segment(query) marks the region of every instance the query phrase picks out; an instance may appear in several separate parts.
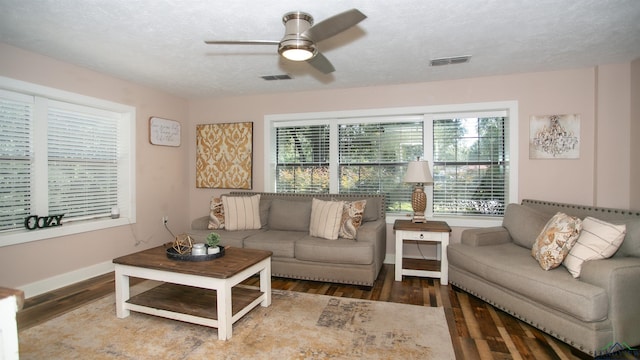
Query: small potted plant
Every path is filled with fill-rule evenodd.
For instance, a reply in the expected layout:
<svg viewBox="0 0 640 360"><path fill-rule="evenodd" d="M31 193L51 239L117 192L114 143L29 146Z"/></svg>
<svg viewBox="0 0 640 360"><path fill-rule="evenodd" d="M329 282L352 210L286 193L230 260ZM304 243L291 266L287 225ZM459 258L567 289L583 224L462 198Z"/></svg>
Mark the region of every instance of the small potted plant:
<svg viewBox="0 0 640 360"><path fill-rule="evenodd" d="M212 232L206 237L208 247L207 250L207 254L215 254L219 253L220 250L218 244L219 246L220 240L220 236L218 233Z"/></svg>

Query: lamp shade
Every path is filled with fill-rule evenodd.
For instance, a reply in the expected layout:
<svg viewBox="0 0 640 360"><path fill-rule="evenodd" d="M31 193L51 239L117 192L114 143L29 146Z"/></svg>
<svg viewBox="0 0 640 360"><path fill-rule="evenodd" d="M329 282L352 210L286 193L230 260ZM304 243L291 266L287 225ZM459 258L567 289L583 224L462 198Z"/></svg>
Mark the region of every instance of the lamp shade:
<svg viewBox="0 0 640 360"><path fill-rule="evenodd" d="M417 183L428 184L433 183L433 180L429 166L427 161L411 161L408 165L407 171L405 175L404 182L407 183Z"/></svg>

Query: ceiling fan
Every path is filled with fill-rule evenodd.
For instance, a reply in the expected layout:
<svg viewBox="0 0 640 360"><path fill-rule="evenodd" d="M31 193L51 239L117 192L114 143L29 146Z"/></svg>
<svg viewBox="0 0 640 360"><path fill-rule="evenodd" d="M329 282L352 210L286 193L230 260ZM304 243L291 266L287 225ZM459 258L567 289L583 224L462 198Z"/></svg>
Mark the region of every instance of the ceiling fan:
<svg viewBox="0 0 640 360"><path fill-rule="evenodd" d="M278 45L278 53L286 59L294 61L305 61L321 72L327 74L336 70L329 60L318 50L316 43L331 37L350 28L367 17L357 9L351 9L328 18L315 25L313 18L310 14L298 11L286 13L282 19L285 26L285 36L280 40L209 40L204 42L207 44L238 45Z"/></svg>

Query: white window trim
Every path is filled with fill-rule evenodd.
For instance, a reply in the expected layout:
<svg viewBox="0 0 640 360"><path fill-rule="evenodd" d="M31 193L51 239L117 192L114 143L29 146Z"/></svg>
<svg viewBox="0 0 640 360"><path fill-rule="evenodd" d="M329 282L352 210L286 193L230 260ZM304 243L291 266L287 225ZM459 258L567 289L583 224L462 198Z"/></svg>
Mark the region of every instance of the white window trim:
<svg viewBox="0 0 640 360"><path fill-rule="evenodd" d="M475 113L497 111L506 111L509 121L508 127L509 135L506 140L509 151L509 181L508 188L509 202L517 202L519 198L518 193L518 126L519 122L518 101L501 101L497 102L488 102L408 107L373 109L287 114L264 115L265 124L264 139L265 149L264 156L265 166L263 175L265 191L272 192L275 188L274 176L275 170L275 145L271 140L276 137L273 124L276 122L291 121L292 126L298 120L298 124L311 125L313 120L339 119L364 117L405 116L420 114L437 117L447 114ZM458 216L431 216L434 214L427 214L429 219L434 220L446 221L450 226L471 227L485 227L502 225L502 217ZM407 215L397 214L387 214L387 223L392 223L397 219L407 219ZM426 186L429 203L432 197L432 186ZM429 146L425 147L425 152L431 153ZM428 211L432 211L432 204L428 204ZM432 158L425 154L427 159L432 163ZM429 138L425 135L425 146L426 144ZM427 130L425 125L425 133L432 130Z"/></svg>
<svg viewBox="0 0 640 360"><path fill-rule="evenodd" d="M130 144L128 154L121 160L125 162L125 167L129 173L128 180L121 191L123 197L119 198L119 202L127 205L128 211L121 210L120 219L103 218L65 223L63 221L63 226L32 230L23 229L0 233L0 247L63 236L98 230L135 223L136 219L136 189L135 154L136 146L135 142L136 126L136 111L135 107L44 86L0 76L0 89L26 94L45 97L50 100L54 100L102 109L121 113L124 124L123 130L124 141ZM49 214L36 214L40 216Z"/></svg>

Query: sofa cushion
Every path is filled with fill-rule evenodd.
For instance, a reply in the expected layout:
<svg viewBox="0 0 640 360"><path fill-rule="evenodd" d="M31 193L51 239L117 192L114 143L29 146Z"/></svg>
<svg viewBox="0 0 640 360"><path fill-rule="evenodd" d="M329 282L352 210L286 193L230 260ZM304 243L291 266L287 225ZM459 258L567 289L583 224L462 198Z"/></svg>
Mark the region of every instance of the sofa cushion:
<svg viewBox="0 0 640 360"><path fill-rule="evenodd" d="M383 203L383 198L366 198L367 204L364 210L363 217L363 222L376 221L380 216L380 207L384 207L387 205Z"/></svg>
<svg viewBox="0 0 640 360"><path fill-rule="evenodd" d="M247 230L229 231L222 229L214 231L220 235L220 245L224 246L243 247L244 239L248 237L259 233L264 231L266 231L262 229L258 230ZM206 229L198 229L192 228L190 232L188 233L192 238L194 242L199 242L206 243L206 237L213 231Z"/></svg>
<svg viewBox="0 0 640 360"><path fill-rule="evenodd" d="M619 249L614 256L629 256L640 257L640 219L622 219L618 220L609 220L613 223L618 224L626 224L626 234L624 239Z"/></svg>
<svg viewBox="0 0 640 360"><path fill-rule="evenodd" d="M222 199L219 197L212 197L210 201L210 212L209 216L208 229L215 230L224 229L224 209Z"/></svg>
<svg viewBox="0 0 640 360"><path fill-rule="evenodd" d="M626 230L626 224L618 225L610 223L591 217L586 217L582 223L582 230L575 245L571 249L569 253L562 263L572 275L575 278L579 277L582 265L585 261L599 259L603 259L611 257L619 248L625 236Z"/></svg>
<svg viewBox="0 0 640 360"><path fill-rule="evenodd" d="M279 230L303 231L308 233L310 224L311 208L311 199L308 201L298 201L278 199L272 199L269 215L268 224L269 229Z"/></svg>
<svg viewBox="0 0 640 360"><path fill-rule="evenodd" d="M312 236L332 240L336 240L340 229L343 210L344 208L344 201L326 201L315 199L312 199L312 206L309 230L309 234Z"/></svg>
<svg viewBox="0 0 640 360"><path fill-rule="evenodd" d="M273 257L281 257L294 258L294 248L296 241L309 235L306 231L302 232L296 231L290 231L270 230L255 234L244 239L244 247L247 248L257 249L271 251L273 252Z"/></svg>
<svg viewBox="0 0 640 360"><path fill-rule="evenodd" d="M226 196L222 197L224 212L224 217L225 229L230 231L239 230L261 229L260 213L260 209L259 205L260 201L260 195L254 195L252 196Z"/></svg>
<svg viewBox="0 0 640 360"><path fill-rule="evenodd" d="M335 241L329 241L309 236L295 242L295 256L297 260L331 263L365 265L372 264L374 259L374 253L373 242L359 242L354 240L344 239L341 238Z"/></svg>
<svg viewBox="0 0 640 360"><path fill-rule="evenodd" d="M539 265L530 255L530 250L511 243L492 246L471 246L463 244L450 244L447 250L449 265L469 272L491 283L510 290L541 304L565 313L582 321L593 322L606 319L609 305L607 293L603 288L574 279L563 267L547 271L542 270Z"/></svg>
<svg viewBox="0 0 640 360"><path fill-rule="evenodd" d="M343 211L339 233L339 237L347 239L355 239L357 234L357 230L362 223L363 216L367 200L359 200L357 201L345 202Z"/></svg>
<svg viewBox="0 0 640 360"><path fill-rule="evenodd" d="M548 270L558 267L564 259L577 240L582 227L582 222L579 218L570 216L559 211L550 219L545 227L538 236L531 250L531 254L539 263L544 270Z"/></svg>
<svg viewBox="0 0 640 360"><path fill-rule="evenodd" d="M531 249L537 237L548 221L552 216L545 213L527 206L511 203L506 207L505 214L503 221L503 225L508 231L514 243L527 249Z"/></svg>
<svg viewBox="0 0 640 360"><path fill-rule="evenodd" d="M261 197L260 202L259 208L260 214L261 226L264 227L268 224L269 213L272 200L270 199L262 199Z"/></svg>

